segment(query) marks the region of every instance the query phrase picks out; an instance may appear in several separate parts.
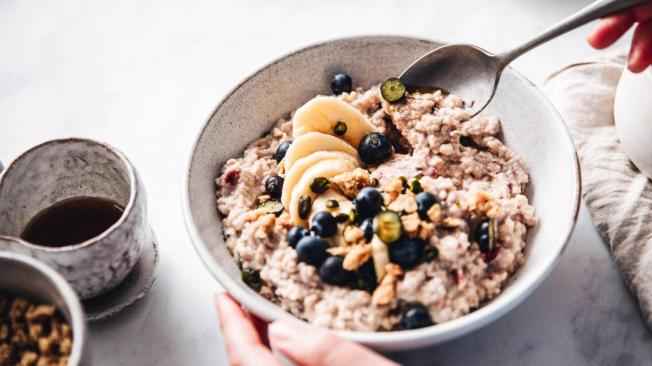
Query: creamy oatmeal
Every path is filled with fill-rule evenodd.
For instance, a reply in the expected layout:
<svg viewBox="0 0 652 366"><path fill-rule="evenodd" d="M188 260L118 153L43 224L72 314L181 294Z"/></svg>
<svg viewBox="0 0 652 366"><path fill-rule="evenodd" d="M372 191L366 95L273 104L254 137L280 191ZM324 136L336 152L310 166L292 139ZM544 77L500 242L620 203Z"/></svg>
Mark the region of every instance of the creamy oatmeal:
<svg viewBox="0 0 652 366"><path fill-rule="evenodd" d="M411 329L444 322L465 315L499 294L507 279L523 262L527 228L535 223L533 208L524 194L528 181L528 174L520 159L499 140L500 120L485 114L470 119L460 98L440 91L391 94L395 89L372 88L351 90L340 83L333 88L340 95L314 98L292 114L292 118L279 120L271 132L247 146L242 157L228 160L218 176L218 209L222 216L227 246L242 269L245 282L287 311L314 324L331 328L367 331Z"/></svg>

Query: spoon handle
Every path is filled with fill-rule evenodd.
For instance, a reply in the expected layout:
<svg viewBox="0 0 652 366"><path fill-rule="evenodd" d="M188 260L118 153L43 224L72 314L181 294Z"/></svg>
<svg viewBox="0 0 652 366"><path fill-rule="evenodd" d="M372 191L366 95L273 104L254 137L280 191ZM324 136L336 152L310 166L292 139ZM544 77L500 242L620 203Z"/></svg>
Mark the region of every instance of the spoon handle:
<svg viewBox="0 0 652 366"><path fill-rule="evenodd" d="M501 70L512 61L524 53L558 36L574 29L598 18L604 17L650 0L597 0L581 10L538 34L527 41L523 44L511 50L497 55L499 68Z"/></svg>

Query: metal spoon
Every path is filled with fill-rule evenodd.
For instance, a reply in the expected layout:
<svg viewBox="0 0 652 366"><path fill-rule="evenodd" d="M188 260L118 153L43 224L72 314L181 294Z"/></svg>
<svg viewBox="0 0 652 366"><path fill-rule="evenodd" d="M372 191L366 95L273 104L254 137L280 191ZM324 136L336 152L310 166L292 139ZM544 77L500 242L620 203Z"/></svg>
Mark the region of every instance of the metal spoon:
<svg viewBox="0 0 652 366"><path fill-rule="evenodd" d="M598 18L606 16L649 0L598 0L562 21L538 34L523 44L509 51L498 54L493 54L476 46L467 44L451 44L440 47L423 56L407 68L399 78L408 89L424 89L438 88L457 95L470 102L466 107L472 117L483 110L493 97L503 70L512 61L521 55L545 42Z"/></svg>

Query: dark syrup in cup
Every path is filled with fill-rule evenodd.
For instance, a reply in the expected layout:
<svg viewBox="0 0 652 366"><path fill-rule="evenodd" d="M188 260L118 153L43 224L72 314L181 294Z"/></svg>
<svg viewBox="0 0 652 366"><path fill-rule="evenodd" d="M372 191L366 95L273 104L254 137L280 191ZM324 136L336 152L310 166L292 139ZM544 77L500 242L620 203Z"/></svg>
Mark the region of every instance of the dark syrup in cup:
<svg viewBox="0 0 652 366"><path fill-rule="evenodd" d="M124 212L124 207L110 199L95 197L73 197L59 202L42 210L30 220L20 235L21 239L37 245L52 247L62 247L77 244L98 236L118 221Z"/></svg>

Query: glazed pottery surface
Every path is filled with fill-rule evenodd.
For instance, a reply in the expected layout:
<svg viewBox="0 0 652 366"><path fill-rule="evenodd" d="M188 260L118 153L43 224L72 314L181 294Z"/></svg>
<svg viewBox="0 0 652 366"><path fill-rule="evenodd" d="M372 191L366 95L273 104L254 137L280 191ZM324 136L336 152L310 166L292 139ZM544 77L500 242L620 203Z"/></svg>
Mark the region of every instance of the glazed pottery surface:
<svg viewBox="0 0 652 366"><path fill-rule="evenodd" d="M12 252L0 251L0 292L21 296L31 300L54 305L61 311L73 330L73 345L68 366L90 365L90 353L88 343L87 327L81 304L75 292L62 276L46 265L30 257ZM0 237L0 243L9 244L15 240Z"/></svg>
<svg viewBox="0 0 652 366"><path fill-rule="evenodd" d="M93 140L71 138L49 141L31 148L9 164L0 176L0 236L18 238L30 219L43 209L68 198L86 196L111 199L124 207L124 212L119 220L103 233L82 243L61 247L49 247L37 245L19 239L0 243L0 248L26 254L44 262L63 275L82 298L89 298L108 291L120 283L132 269L138 260L143 244L151 242L151 232L147 224L145 189L133 166L121 152L107 145Z"/></svg>
<svg viewBox="0 0 652 366"><path fill-rule="evenodd" d="M652 94L652 66L641 73L635 74L625 68L618 85L614 103L614 117L616 129L623 148L637 168L650 179L652 179L652 149L650 149L650 141L652 141L652 104L649 99Z"/></svg>
<svg viewBox="0 0 652 366"><path fill-rule="evenodd" d="M241 281L239 269L225 246L220 218L216 208L216 187L214 181L226 159L240 156L247 145L271 129L274 122L318 94L331 94L329 86L331 76L337 72L345 72L352 76L355 86L369 87L399 74L418 57L441 44L440 42L393 36L372 36L342 39L310 46L276 60L244 80L225 96L208 119L193 148L184 180L184 211L188 230L198 252L208 268L229 293L250 311L267 320L296 318L254 292ZM529 230L525 264L516 273L500 295L472 313L451 321L422 329L396 332L336 332L341 336L381 350L409 349L442 342L472 331L498 318L524 300L551 271L568 240L577 217L580 194L580 177L574 145L560 116L540 91L530 82L512 69L506 69L494 98L487 111L496 114L502 121L502 137L508 146L521 156L531 175L531 182L527 194L536 211L537 225Z"/></svg>

